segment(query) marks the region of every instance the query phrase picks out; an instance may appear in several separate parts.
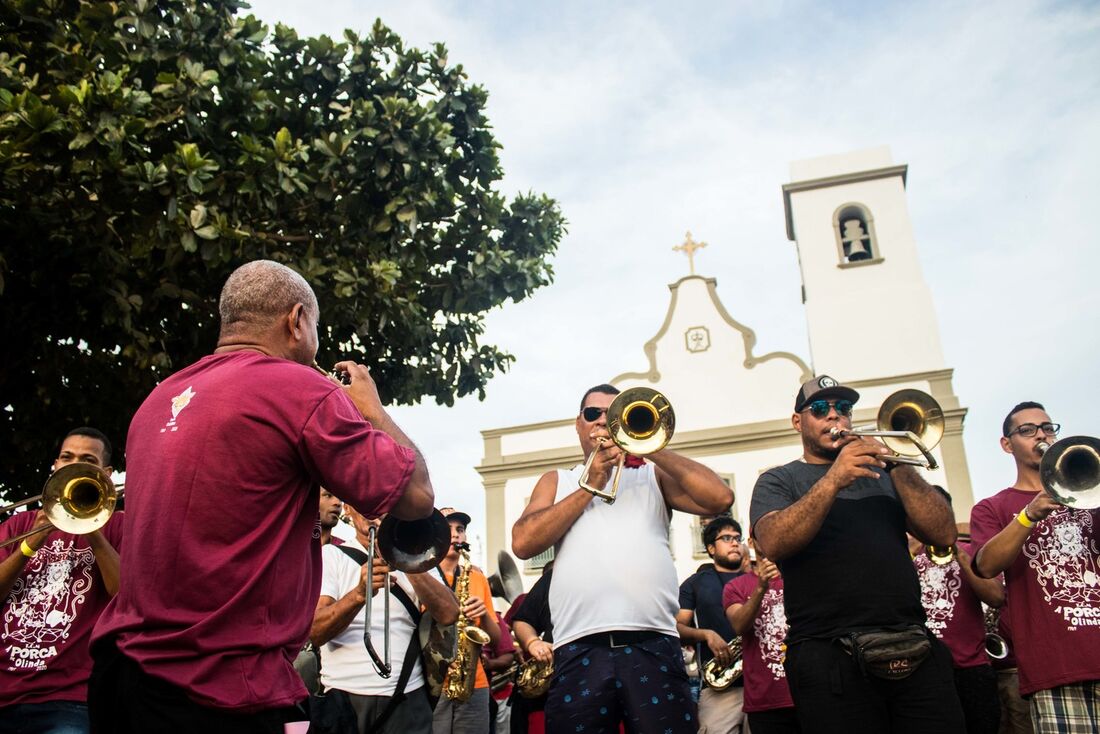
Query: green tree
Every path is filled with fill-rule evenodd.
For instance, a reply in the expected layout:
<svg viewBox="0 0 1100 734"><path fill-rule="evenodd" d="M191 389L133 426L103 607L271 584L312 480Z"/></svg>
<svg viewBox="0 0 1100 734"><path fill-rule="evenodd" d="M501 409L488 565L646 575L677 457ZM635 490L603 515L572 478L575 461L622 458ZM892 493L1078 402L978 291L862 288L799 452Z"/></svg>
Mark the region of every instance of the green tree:
<svg viewBox="0 0 1100 734"><path fill-rule="evenodd" d="M429 395L441 404L472 393L484 397L487 380L514 360L508 353L479 341L488 309L524 298L553 278L549 259L565 229L555 201L533 192L507 200L494 188L503 174L485 108L487 93L449 60L443 44L425 51L409 48L379 21L366 36L302 38L281 24L271 32L236 0L144 0L109 2L66 0L6 0L0 7L0 304L6 343L0 378L0 483L21 495L37 491L58 438L70 427L87 423L103 428L121 446L132 412L158 379L210 352L217 335L217 296L227 274L244 262L264 256L299 270L316 288L322 311L321 365L350 354L370 365L385 402L411 403Z"/></svg>

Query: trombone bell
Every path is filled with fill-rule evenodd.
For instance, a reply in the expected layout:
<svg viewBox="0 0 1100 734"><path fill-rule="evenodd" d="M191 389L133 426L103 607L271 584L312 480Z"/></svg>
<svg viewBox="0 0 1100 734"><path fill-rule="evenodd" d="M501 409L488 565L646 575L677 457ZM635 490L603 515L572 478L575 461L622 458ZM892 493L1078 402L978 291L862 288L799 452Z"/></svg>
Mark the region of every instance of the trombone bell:
<svg viewBox="0 0 1100 734"><path fill-rule="evenodd" d="M913 389L903 389L892 394L885 400L879 411L877 425L879 431L911 433L917 436L922 444L929 449L935 447L941 441L945 427L945 422L942 410L937 401L926 393ZM885 436L882 442L895 453L904 456L918 456L923 452L911 441L903 437Z"/></svg>
<svg viewBox="0 0 1100 734"><path fill-rule="evenodd" d="M88 534L105 525L113 512L117 501L117 492L112 481L103 469L95 465L81 462L65 465L53 473L46 482L41 496L43 511L57 529L74 534Z"/></svg>
<svg viewBox="0 0 1100 734"><path fill-rule="evenodd" d="M1100 509L1100 439L1084 436L1072 436L1058 441L1046 449L1042 449L1043 455L1040 465L1040 479L1046 491L1058 504L1077 509ZM1043 442L1040 447L1047 445Z"/></svg>
<svg viewBox="0 0 1100 734"><path fill-rule="evenodd" d="M608 407L606 415L606 423L611 439L624 453L614 471L611 491L607 492L589 484L589 470L597 451L592 451L587 459L579 481L580 487L601 498L610 505L615 501L626 454L641 456L659 451L670 441L675 429L675 415L670 402L663 394L654 389L646 387L634 387L619 393Z"/></svg>

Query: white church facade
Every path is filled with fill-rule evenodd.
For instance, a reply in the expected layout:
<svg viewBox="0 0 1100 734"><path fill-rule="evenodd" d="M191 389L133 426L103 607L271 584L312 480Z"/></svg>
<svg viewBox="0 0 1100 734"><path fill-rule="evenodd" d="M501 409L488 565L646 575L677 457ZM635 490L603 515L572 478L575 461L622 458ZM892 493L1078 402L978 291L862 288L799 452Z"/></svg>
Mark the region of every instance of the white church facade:
<svg viewBox="0 0 1100 734"><path fill-rule="evenodd" d="M760 472L800 456L801 442L789 423L798 386L815 374L814 366L862 393L852 424L873 425L881 402L901 388L915 388L931 394L941 405L947 423L943 439L933 451L941 467L924 475L952 493L957 517L968 518L973 499L962 438L965 411L952 389L952 371L944 361L930 292L922 276L905 196L907 166L893 164L887 147L792 163L790 184L782 186L788 236L797 246L809 335L809 362L789 352L757 353L755 332L725 311L716 279L691 275L671 284L666 320L643 348L648 362L642 371L625 372L606 380L620 389L642 385L662 390L672 402L678 428L668 448L707 464L731 486L736 498L729 512L747 528L752 489ZM511 547L510 533L540 476L549 470L574 466L581 462L573 415L555 421L483 430L484 456L478 469L485 485L488 559ZM700 538L703 519L673 512L669 541L679 578L685 578L707 559ZM873 340L851 333L835 313L869 312ZM530 588L553 549L520 565L525 587ZM873 303L904 303L901 329L896 311L866 308Z"/></svg>

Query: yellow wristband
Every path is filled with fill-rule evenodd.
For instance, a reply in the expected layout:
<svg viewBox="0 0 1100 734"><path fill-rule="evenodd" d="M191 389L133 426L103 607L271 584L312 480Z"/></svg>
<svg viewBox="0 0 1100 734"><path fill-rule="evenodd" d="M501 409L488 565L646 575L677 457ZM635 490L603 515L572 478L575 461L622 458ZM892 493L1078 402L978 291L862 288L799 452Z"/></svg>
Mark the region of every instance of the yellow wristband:
<svg viewBox="0 0 1100 734"><path fill-rule="evenodd" d="M1026 528L1030 528L1034 526L1034 522L1027 514L1025 506L1016 517L1017 522Z"/></svg>
<svg viewBox="0 0 1100 734"><path fill-rule="evenodd" d="M26 540L22 540L20 544L20 549L24 556L30 558L35 555L36 551L30 547Z"/></svg>

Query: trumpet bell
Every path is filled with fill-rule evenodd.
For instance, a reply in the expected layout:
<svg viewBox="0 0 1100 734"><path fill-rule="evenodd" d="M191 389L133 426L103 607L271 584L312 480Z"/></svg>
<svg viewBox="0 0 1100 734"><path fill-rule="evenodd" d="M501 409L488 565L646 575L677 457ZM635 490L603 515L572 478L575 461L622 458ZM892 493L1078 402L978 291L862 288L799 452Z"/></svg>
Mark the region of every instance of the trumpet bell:
<svg viewBox="0 0 1100 734"><path fill-rule="evenodd" d="M450 525L438 509L433 509L432 514L426 518L412 521L400 520L391 515L382 520L378 530L378 546L382 555L392 567L407 573L422 573L438 566L449 551L451 543L451 534Z"/></svg>
<svg viewBox="0 0 1100 734"><path fill-rule="evenodd" d="M607 411L607 429L613 441L628 454L640 456L658 451L668 443L675 431L675 416L671 404L663 394L651 388L635 387L626 390L615 397Z"/></svg>
<svg viewBox="0 0 1100 734"><path fill-rule="evenodd" d="M48 479L44 487L41 498L43 511L52 524L59 530L78 535L90 533L105 525L113 512L117 501L117 491L109 475L100 466L81 462L66 465L54 472Z"/></svg>
<svg viewBox="0 0 1100 734"><path fill-rule="evenodd" d="M909 432L917 436L921 443L930 450L941 441L945 427L945 421L942 409L936 400L926 393L913 389L904 389L893 393L884 401L878 413L877 426L880 431L896 431ZM897 454L904 456L917 456L922 453L911 441L903 437L886 436L882 438L883 443Z"/></svg>
<svg viewBox="0 0 1100 734"><path fill-rule="evenodd" d="M1070 508L1083 509L1100 509L1100 439L1084 436L1072 436L1055 442L1043 455L1040 467L1040 479L1047 492L1059 503Z"/></svg>

